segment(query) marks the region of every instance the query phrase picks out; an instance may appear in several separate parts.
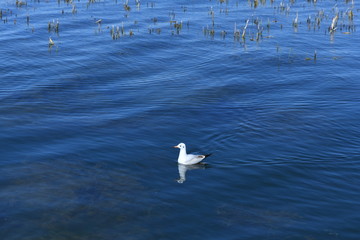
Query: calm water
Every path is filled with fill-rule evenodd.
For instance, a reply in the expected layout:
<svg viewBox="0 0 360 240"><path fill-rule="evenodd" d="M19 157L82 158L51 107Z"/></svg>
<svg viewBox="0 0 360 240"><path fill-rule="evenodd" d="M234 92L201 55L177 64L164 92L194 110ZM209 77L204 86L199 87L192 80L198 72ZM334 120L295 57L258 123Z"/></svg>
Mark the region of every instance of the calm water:
<svg viewBox="0 0 360 240"><path fill-rule="evenodd" d="M122 1L98 0L93 3L83 0L67 4L63 1L28 1L1 0L0 45L0 127L0 239L11 240L161 239L359 239L360 235L360 37L358 32L360 8L357 1L295 1L231 1L221 3L217 1L143 1L138 8L133 0L129 0L130 11L125 11ZM186 142L188 150L214 154L206 161L209 165L188 169L177 165L178 150L170 148L180 142ZM339 16L336 30L331 34L328 29L337 12ZM179 172L187 177L182 184L178 183ZM249 22L243 39L242 35L247 18ZM56 43L49 46L49 37Z"/></svg>

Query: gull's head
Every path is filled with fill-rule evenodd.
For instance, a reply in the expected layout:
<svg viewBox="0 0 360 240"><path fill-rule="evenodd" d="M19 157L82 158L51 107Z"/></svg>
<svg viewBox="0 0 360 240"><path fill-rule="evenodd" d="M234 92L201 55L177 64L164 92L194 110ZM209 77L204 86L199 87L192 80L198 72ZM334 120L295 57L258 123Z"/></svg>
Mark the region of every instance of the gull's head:
<svg viewBox="0 0 360 240"><path fill-rule="evenodd" d="M180 143L176 146L174 146L174 148L185 149L186 147L184 143Z"/></svg>

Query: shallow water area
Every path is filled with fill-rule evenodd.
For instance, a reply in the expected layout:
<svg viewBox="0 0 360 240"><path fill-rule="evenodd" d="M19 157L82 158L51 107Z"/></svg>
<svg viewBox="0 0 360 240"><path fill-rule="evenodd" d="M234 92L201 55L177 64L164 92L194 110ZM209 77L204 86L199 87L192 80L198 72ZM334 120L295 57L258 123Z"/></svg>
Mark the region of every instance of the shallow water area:
<svg viewBox="0 0 360 240"><path fill-rule="evenodd" d="M32 239L245 239L357 239L359 235L360 187L360 114L359 80L360 52L358 26L360 9L356 1L153 1L148 2L111 0L80 1L0 0L0 73L1 77L0 94L0 173L0 238L8 240ZM202 166L184 167L177 164L178 150L171 147L181 142L187 143L188 152L213 153Z"/></svg>

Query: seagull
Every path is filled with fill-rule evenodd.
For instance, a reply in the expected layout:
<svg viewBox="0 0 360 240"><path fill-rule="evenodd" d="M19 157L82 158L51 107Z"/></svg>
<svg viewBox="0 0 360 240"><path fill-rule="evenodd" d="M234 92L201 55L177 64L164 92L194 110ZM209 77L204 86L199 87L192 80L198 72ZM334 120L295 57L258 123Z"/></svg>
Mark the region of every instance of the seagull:
<svg viewBox="0 0 360 240"><path fill-rule="evenodd" d="M175 148L179 148L180 150L178 161L179 164L188 165L198 164L199 163L204 159L209 156L210 156L210 154L206 155L199 155L187 154L186 151L186 146L184 143L180 143L176 146L173 147Z"/></svg>

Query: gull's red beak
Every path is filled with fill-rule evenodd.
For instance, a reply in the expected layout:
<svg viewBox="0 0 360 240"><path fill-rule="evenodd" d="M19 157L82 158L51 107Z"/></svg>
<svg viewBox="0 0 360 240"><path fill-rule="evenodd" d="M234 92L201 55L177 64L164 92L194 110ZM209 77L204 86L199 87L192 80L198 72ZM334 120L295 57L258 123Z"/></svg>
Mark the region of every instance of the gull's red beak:
<svg viewBox="0 0 360 240"><path fill-rule="evenodd" d="M173 148L180 148L177 146L173 146Z"/></svg>

